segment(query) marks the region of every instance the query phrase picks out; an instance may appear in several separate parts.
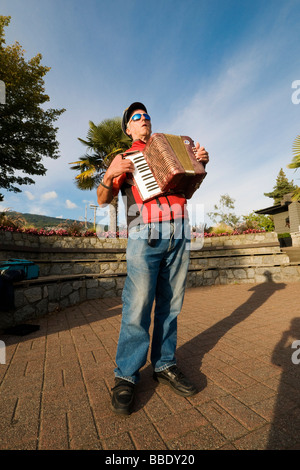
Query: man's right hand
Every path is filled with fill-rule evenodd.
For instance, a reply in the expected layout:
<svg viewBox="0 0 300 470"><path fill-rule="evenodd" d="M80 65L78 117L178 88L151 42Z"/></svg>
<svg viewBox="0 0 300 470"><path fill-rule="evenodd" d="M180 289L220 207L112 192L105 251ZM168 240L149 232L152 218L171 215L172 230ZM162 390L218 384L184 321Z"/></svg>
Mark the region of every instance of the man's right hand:
<svg viewBox="0 0 300 470"><path fill-rule="evenodd" d="M109 186L112 184L112 179L118 176L119 176L124 173L132 173L134 170L134 164L128 159L124 159L122 155L123 154L118 154L113 160L107 170L104 176L103 181L103 182Z"/></svg>
<svg viewBox="0 0 300 470"><path fill-rule="evenodd" d="M122 154L118 154L112 161L107 170L102 180L105 187L101 184L97 187L97 196L98 204L101 206L105 204L109 204L113 198L112 186L113 188L113 179L125 173L132 173L134 170L134 164L128 159L123 159Z"/></svg>

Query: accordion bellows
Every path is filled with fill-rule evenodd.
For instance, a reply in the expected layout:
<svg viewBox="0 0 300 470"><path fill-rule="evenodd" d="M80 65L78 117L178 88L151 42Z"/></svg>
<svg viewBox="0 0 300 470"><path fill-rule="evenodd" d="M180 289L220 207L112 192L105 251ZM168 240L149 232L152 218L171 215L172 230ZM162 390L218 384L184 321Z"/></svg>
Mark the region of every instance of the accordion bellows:
<svg viewBox="0 0 300 470"><path fill-rule="evenodd" d="M156 181L162 192L180 192L184 194L187 199L190 199L196 190L198 189L206 175L206 172L202 163L197 160L193 152L194 142L189 136L179 136L168 134L156 133L151 136L144 149L143 154Z"/></svg>

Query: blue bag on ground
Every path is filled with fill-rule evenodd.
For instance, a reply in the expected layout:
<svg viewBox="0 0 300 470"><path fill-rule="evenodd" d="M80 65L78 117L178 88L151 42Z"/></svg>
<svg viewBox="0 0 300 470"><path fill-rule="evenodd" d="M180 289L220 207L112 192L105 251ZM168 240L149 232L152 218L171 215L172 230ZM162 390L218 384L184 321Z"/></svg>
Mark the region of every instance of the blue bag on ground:
<svg viewBox="0 0 300 470"><path fill-rule="evenodd" d="M29 261L24 259L17 259L11 258L7 261L4 261L0 263L0 273L3 275L5 272L8 276L10 271L13 271L20 270L24 271L25 275L24 279L33 279L38 278L39 274L39 266L34 263L33 261Z"/></svg>

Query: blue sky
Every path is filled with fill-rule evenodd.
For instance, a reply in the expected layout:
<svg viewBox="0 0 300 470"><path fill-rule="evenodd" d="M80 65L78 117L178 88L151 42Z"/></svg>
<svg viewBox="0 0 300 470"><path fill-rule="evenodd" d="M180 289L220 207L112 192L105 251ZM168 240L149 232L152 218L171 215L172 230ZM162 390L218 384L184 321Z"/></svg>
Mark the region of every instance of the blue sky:
<svg viewBox="0 0 300 470"><path fill-rule="evenodd" d="M73 219L83 219L88 204L88 219L94 219L89 204L96 204L96 191L79 191L74 184L75 172L70 169L70 164L84 154L84 147L76 138L86 138L89 120L98 124L104 119L122 115L123 110L133 101L143 101L152 117L152 131L188 135L206 147L210 155L207 178L190 202L192 208L202 203L206 215L225 193L235 200L236 215L245 215L255 210L272 205L272 200L263 194L272 190L279 172L282 167L288 178L300 186L299 173L286 167L292 158L292 143L300 131L300 105L291 96L297 92L291 85L300 78L300 43L299 38L300 0L148 0L0 0L0 14L12 16L10 25L6 30L6 43L11 44L17 41L24 47L28 59L41 52L44 64L52 68L45 78L46 91L51 99L47 106L67 109L57 122L61 156L58 160L44 159L44 165L48 170L46 176L35 178L37 184L21 187L23 192L18 194L6 192L1 208Z"/></svg>

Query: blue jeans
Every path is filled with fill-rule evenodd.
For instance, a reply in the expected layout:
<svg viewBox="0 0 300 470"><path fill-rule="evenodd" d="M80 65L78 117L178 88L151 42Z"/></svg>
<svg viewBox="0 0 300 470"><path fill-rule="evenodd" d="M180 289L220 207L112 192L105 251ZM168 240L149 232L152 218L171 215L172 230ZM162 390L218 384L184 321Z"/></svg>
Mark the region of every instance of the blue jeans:
<svg viewBox="0 0 300 470"><path fill-rule="evenodd" d="M181 310L183 301L189 262L189 231L181 220L173 223L164 222L133 227L129 232L127 251L127 275L122 296L123 304L122 319L116 358L115 376L137 384L139 377L139 369L145 365L150 344L149 328L151 321L152 306L155 300L154 323L151 348L151 362L155 371L161 371L176 363L175 354L177 339L177 317ZM148 239L150 227L154 228L155 241L153 246L149 246Z"/></svg>

